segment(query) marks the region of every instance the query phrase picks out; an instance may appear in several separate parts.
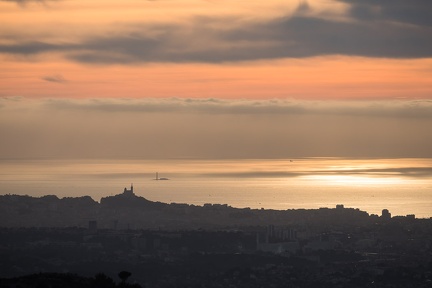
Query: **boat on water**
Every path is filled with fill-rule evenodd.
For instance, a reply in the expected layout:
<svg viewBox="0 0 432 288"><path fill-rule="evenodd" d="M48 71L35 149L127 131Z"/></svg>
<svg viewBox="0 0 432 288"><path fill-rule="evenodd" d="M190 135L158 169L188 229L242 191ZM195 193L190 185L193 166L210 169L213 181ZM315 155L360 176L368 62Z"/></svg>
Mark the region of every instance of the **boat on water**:
<svg viewBox="0 0 432 288"><path fill-rule="evenodd" d="M155 180L171 180L169 178L161 177L160 179L157 171L156 173L156 177Z"/></svg>

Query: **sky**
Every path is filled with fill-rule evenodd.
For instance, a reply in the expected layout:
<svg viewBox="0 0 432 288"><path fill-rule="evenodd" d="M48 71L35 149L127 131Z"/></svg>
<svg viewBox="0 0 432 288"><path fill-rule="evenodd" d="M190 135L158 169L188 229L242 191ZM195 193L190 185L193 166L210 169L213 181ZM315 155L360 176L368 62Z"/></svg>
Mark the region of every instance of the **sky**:
<svg viewBox="0 0 432 288"><path fill-rule="evenodd" d="M424 0L315 0L311 1L203 0L108 0L104 1L62 0L0 0L0 158L208 158L212 159L322 157L376 157L381 158L432 157L432 41L432 2Z"/></svg>

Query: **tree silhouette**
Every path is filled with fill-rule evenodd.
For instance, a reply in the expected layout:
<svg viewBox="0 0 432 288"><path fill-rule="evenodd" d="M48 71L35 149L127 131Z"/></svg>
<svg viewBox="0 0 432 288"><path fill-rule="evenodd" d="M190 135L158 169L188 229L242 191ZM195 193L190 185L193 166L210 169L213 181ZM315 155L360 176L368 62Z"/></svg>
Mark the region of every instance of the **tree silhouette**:
<svg viewBox="0 0 432 288"><path fill-rule="evenodd" d="M121 279L124 284L131 275L131 273L127 271L121 271L118 275L120 279Z"/></svg>
<svg viewBox="0 0 432 288"><path fill-rule="evenodd" d="M113 280L109 277L102 273L97 273L92 280L92 286L90 287L98 287L111 288L115 288L116 286Z"/></svg>

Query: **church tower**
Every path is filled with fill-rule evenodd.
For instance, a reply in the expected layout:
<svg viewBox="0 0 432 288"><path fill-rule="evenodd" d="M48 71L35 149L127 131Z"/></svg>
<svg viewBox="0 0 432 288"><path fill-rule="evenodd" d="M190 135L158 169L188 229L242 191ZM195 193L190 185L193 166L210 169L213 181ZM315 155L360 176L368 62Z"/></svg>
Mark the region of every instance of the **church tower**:
<svg viewBox="0 0 432 288"><path fill-rule="evenodd" d="M125 186L123 194L129 196L134 196L133 188L133 184L131 184L130 189L129 191Z"/></svg>

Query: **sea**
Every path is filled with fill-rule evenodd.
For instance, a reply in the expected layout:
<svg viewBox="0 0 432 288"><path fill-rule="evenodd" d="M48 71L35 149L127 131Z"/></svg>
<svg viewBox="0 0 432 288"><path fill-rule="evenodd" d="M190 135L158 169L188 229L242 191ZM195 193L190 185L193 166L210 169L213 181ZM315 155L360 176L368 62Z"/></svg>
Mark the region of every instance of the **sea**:
<svg viewBox="0 0 432 288"><path fill-rule="evenodd" d="M388 209L393 216L414 214L418 218L432 218L432 158L395 158L389 159L367 158L357 159L328 157L277 159L221 159L216 160L188 159L151 160L145 159L34 159L30 160L16 159L0 159L0 195L13 194L40 197L46 195L55 195L60 198L69 197L90 196L98 202L103 197L116 195L133 185L134 193L149 200L167 203L184 203L193 205L216 204L227 204L233 207L244 208L285 210L290 209L315 209L324 207L333 208L338 204L380 215L383 209Z"/></svg>

